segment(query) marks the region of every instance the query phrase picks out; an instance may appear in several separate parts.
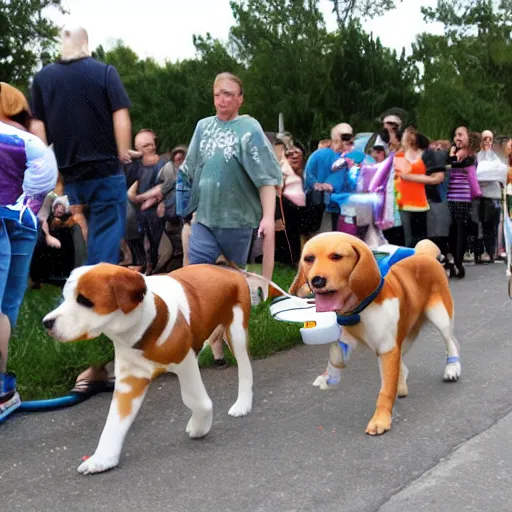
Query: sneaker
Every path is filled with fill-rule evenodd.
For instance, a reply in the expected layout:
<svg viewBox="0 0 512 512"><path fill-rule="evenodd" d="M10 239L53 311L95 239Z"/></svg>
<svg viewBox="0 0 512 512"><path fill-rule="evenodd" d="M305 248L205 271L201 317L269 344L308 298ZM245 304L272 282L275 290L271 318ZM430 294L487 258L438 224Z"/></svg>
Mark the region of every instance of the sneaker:
<svg viewBox="0 0 512 512"><path fill-rule="evenodd" d="M20 397L17 391L14 391L10 397L4 401L0 403L0 424L11 414L20 407L21 403Z"/></svg>

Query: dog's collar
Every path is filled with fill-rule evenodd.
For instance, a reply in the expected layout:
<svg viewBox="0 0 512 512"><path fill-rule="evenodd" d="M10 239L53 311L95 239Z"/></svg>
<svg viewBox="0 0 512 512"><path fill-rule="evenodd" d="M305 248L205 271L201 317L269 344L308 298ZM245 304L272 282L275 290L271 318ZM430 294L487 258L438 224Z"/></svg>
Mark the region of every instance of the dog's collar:
<svg viewBox="0 0 512 512"><path fill-rule="evenodd" d="M360 321L360 313L370 305L380 292L385 282L382 276L380 282L377 288L358 305L355 309L350 312L346 314L337 314L337 323L342 326L350 326L358 324Z"/></svg>

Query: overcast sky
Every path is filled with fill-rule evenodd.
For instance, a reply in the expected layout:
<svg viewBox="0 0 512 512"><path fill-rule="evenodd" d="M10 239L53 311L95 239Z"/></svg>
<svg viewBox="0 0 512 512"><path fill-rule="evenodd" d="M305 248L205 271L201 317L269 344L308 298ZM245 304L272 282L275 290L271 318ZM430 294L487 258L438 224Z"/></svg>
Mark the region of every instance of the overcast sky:
<svg viewBox="0 0 512 512"><path fill-rule="evenodd" d="M152 57L161 62L168 60L173 61L193 57L195 53L192 38L194 34L203 35L209 32L216 38L226 41L233 19L228 0L63 0L63 4L70 13L65 16L57 15L55 10L49 11L50 16L60 25L67 24L84 26L88 30L91 50L101 43L107 50L116 40L121 39L141 57ZM380 18L369 21L364 24L366 30L381 38L383 44L401 51L403 46L408 51L417 34L425 31L442 33L442 28L424 24L420 10L421 5L433 5L437 0L403 0L402 4L395 10ZM332 3L328 0L319 0L328 28L334 29L336 25L335 18L332 12Z"/></svg>

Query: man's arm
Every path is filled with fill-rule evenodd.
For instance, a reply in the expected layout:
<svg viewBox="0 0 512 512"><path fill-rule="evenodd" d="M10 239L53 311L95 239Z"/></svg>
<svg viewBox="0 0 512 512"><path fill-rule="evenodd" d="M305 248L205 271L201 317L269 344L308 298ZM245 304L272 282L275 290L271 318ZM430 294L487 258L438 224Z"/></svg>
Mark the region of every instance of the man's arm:
<svg viewBox="0 0 512 512"><path fill-rule="evenodd" d="M263 215L258 228L258 235L263 236L263 253L262 276L272 281L274 265L275 241L275 216L276 194L276 187L272 185L265 185L259 188L259 194L263 212Z"/></svg>
<svg viewBox="0 0 512 512"><path fill-rule="evenodd" d="M124 163L131 162L131 157L129 151L131 148L131 121L128 108L123 108L113 112L112 116L113 120L114 132L117 148L119 159Z"/></svg>
<svg viewBox="0 0 512 512"><path fill-rule="evenodd" d="M30 127L30 132L43 141L46 146L48 146L48 140L45 123L46 119L46 114L44 106L43 98L38 79L37 74L33 82L31 90L32 102L31 109L33 118Z"/></svg>

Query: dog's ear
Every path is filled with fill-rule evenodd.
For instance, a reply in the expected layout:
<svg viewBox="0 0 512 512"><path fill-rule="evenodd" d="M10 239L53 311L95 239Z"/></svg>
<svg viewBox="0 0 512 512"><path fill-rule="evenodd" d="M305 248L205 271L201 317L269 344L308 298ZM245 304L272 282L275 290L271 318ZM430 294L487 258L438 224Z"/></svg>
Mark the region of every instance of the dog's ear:
<svg viewBox="0 0 512 512"><path fill-rule="evenodd" d="M299 265L298 271L292 284L289 289L289 295L295 295L299 296L299 292L302 290L301 296L304 294L303 287L309 288L307 284L307 280L305 275L302 260Z"/></svg>
<svg viewBox="0 0 512 512"><path fill-rule="evenodd" d="M112 280L111 286L118 306L123 313L127 314L134 310L143 300L147 290L145 281L142 275L138 272L127 269L125 271L116 273Z"/></svg>
<svg viewBox="0 0 512 512"><path fill-rule="evenodd" d="M380 284L381 278L381 274L373 254L369 247L361 241L359 244L352 244L354 249L358 256L358 260L349 277L349 286L352 292L357 296L359 300L363 300L374 292Z"/></svg>

